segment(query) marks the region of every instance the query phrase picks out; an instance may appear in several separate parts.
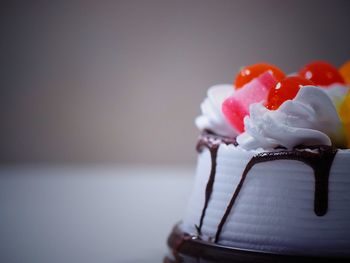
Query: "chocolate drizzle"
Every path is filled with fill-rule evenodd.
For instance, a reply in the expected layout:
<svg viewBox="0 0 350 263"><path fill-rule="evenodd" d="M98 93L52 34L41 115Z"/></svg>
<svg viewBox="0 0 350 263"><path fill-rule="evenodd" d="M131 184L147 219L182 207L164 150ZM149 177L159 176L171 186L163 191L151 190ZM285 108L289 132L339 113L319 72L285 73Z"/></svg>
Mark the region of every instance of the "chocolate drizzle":
<svg viewBox="0 0 350 263"><path fill-rule="evenodd" d="M201 229L202 227L205 214L212 192L215 178L216 170L216 161L218 146L220 145L216 144L210 147L211 159L211 169L208 181L206 186L205 193L205 200L200 219L199 226L197 227L198 235L201 235Z"/></svg>
<svg viewBox="0 0 350 263"><path fill-rule="evenodd" d="M243 186L249 172L256 164L278 160L293 160L302 162L313 168L315 180L314 205L314 211L317 216L322 216L326 214L328 209L328 190L330 170L337 150L329 146L316 146L311 149L310 147L304 148L299 147L292 150L284 150L273 152L265 152L257 154L249 161L244 170L239 183L233 194L222 218L221 219L217 229L214 241L215 243L218 241L224 225L234 206L236 200ZM211 134L206 134L201 136L197 145L197 150L201 151L203 147L207 147L209 149L211 156L211 169L205 192L205 200L198 227L197 228L199 236L201 233L201 229L210 198L213 190L214 181L215 181L217 153L220 143L231 144L237 145L236 141Z"/></svg>
<svg viewBox="0 0 350 263"><path fill-rule="evenodd" d="M202 151L203 147L205 147L209 150L211 158L211 169L205 191L205 198L204 205L202 210L199 224L196 228L199 236L201 235L201 230L206 211L212 192L215 179L216 171L216 165L217 153L220 143L231 144L236 144L236 141L229 138L219 137L209 133L205 135L200 136L198 143L196 148L198 152Z"/></svg>

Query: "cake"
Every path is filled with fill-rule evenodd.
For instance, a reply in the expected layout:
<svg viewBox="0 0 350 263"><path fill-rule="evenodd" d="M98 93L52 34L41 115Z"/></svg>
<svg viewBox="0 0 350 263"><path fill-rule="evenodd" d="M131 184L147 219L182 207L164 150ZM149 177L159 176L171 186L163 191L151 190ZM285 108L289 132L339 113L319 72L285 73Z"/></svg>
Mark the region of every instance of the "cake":
<svg viewBox="0 0 350 263"><path fill-rule="evenodd" d="M305 262L318 261L345 262L350 259L350 124L349 62L339 69L324 61L315 61L305 66L296 73L286 76L278 67L264 63L255 64L244 68L239 72L233 85L216 85L208 90L207 97L201 105L202 114L196 119L196 124L201 132L197 143L198 159L194 186L184 217L174 228L168 239L169 253L163 262L293 262L297 261Z"/></svg>

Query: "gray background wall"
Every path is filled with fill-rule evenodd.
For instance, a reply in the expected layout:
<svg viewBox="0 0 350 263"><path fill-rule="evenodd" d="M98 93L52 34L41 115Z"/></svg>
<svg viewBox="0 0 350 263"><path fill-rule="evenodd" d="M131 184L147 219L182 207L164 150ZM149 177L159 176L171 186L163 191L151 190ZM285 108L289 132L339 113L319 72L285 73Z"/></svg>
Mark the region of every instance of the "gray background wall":
<svg viewBox="0 0 350 263"><path fill-rule="evenodd" d="M287 72L295 71L302 65L313 59L326 59L338 66L350 57L350 1L279 1L275 0L255 1L177 1L152 0L148 1L7 1L0 4L1 33L0 88L0 162L4 164L15 163L47 162L52 163L119 162L123 163L174 164L194 163L195 157L194 146L198 133L192 121L199 112L199 105L208 87L214 84L231 82L240 66L261 61L273 62Z"/></svg>

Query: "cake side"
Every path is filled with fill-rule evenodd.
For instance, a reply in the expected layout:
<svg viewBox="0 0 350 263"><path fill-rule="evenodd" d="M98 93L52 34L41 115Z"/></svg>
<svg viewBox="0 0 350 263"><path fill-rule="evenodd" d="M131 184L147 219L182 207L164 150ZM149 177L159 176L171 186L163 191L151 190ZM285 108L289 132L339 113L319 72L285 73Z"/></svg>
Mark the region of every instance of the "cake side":
<svg viewBox="0 0 350 263"><path fill-rule="evenodd" d="M210 88L205 99L201 105L201 115L194 121L201 132L197 147L199 153L194 188L183 220L173 231L169 240L169 245L177 262L188 262L176 257L182 253L198 260L216 260L215 252L219 258L240 260L244 253L244 262L265 262L266 256L273 261L290 262L299 261L310 262L314 259L333 259L337 261L350 258L350 180L349 176L350 162L350 83L346 83L344 74L350 75L350 70L339 70L329 63L322 61L315 61L306 65L294 74L286 75L273 64L260 63L241 68L233 84L217 85Z"/></svg>
<svg viewBox="0 0 350 263"><path fill-rule="evenodd" d="M258 151L247 151L232 144L228 145L223 142L219 143L216 159L216 168L215 177L209 202L204 212L206 190L212 168L212 158L210 149L204 147L199 154L195 184L183 222L180 226L182 230L205 241L212 242L231 247L277 253L300 255L350 256L350 212L347 208L350 204L350 197L346 194L350 189L350 179L348 172L350 157L350 150L338 150L334 157L329 174L327 212L319 216L315 210L315 180L314 171L310 166L299 160L272 160L254 165L248 173L238 194L225 222L223 222L224 215L241 181L243 173L251 159L259 153ZM203 211L204 215L201 226L200 224Z"/></svg>

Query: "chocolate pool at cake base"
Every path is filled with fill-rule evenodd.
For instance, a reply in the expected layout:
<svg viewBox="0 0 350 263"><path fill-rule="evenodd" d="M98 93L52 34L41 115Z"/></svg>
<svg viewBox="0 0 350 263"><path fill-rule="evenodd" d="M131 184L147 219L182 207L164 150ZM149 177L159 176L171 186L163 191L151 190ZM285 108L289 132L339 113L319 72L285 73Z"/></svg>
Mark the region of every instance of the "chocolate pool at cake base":
<svg viewBox="0 0 350 263"><path fill-rule="evenodd" d="M349 262L349 258L343 257L312 257L266 253L259 251L247 250L223 246L203 241L195 237L189 235L181 231L177 224L168 238L168 243L169 249L168 253L164 258L163 263L195 263L199 262L208 263L297 263L315 263L323 262L342 263Z"/></svg>

